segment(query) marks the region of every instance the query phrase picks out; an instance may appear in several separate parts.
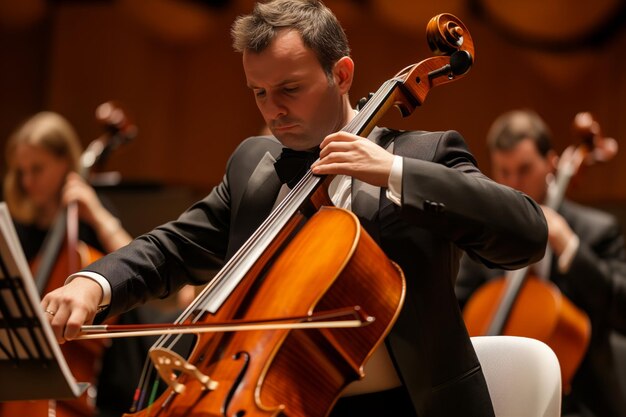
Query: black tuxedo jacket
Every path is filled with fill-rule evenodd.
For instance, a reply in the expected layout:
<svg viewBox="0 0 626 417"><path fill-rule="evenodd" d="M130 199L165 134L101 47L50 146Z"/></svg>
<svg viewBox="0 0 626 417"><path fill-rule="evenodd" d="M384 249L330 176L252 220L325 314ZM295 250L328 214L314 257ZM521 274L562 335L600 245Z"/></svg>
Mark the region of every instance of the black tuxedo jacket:
<svg viewBox="0 0 626 417"><path fill-rule="evenodd" d="M359 218L362 225L391 259L403 268L407 281L406 300L401 313L387 340L392 358L420 416L487 416L494 415L483 375L464 325L454 293L454 286L461 250L469 251L489 265L516 269L543 257L547 236L546 224L540 209L530 198L512 189L497 184L480 173L461 136L455 132L397 132L375 128L370 138L403 158L402 205L398 206L387 199L382 189L354 180L352 184L352 210ZM123 249L102 259L88 268L105 276L110 282L113 290L109 314L115 314L130 308L151 297L164 297L185 283L203 283L209 279L211 269L234 254L270 212L281 185L272 165L283 148L274 137L253 137L243 142L230 158L223 181L205 198L194 205L176 220L140 237Z"/></svg>
<svg viewBox="0 0 626 417"><path fill-rule="evenodd" d="M591 341L586 354L572 382L572 391L564 406L583 407L592 411L596 416L609 417L626 416L626 404L623 394L624 390L620 388L616 365L610 345L610 333L614 330L626 335L626 253L622 231L615 218L604 212L565 200L558 210L580 239L580 245L567 273L560 273L557 260L553 255L551 262L550 280L556 284L566 297L588 314L592 324ZM460 301L463 306L475 289L488 280L502 275L502 270L489 270L464 256L458 279L456 289Z"/></svg>

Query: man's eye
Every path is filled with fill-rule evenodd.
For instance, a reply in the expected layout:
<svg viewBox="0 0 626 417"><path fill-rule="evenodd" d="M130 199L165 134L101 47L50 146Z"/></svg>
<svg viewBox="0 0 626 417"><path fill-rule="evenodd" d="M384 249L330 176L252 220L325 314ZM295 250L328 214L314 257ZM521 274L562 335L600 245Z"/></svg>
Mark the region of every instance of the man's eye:
<svg viewBox="0 0 626 417"><path fill-rule="evenodd" d="M288 93L292 93L297 91L298 89L298 87L284 87L284 91Z"/></svg>
<svg viewBox="0 0 626 417"><path fill-rule="evenodd" d="M265 95L265 91L263 90L259 90L254 92L256 98L257 97L264 97Z"/></svg>

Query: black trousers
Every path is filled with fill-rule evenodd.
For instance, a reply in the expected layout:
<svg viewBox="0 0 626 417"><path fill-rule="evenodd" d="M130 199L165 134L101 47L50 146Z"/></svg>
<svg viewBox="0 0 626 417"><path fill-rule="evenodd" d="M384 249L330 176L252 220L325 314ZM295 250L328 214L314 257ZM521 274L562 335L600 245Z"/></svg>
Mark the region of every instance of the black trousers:
<svg viewBox="0 0 626 417"><path fill-rule="evenodd" d="M417 417L416 413L407 392L402 386L391 390L345 397L340 398L331 412L329 417L352 417L356 416L363 417L379 417L383 416L404 417Z"/></svg>

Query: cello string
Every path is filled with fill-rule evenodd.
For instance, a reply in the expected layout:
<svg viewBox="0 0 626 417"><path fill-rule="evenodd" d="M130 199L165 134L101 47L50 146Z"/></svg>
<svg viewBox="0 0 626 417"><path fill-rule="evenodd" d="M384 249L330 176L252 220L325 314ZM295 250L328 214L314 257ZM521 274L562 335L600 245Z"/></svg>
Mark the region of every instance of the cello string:
<svg viewBox="0 0 626 417"><path fill-rule="evenodd" d="M276 209L271 212L269 216L245 243L240 249L218 274L211 283L195 300L194 304L204 303L211 294L214 287L224 281L229 279L229 274L231 271L231 265L241 262L241 259L249 256L250 248L256 246L258 241L266 235L268 231L275 227L276 220L284 220L285 214L290 218L303 201L302 195L304 190L312 190L320 181L320 177L313 175L311 170L308 170L305 175L297 185L288 194L279 204ZM379 97L387 98L398 80L390 80L383 84L383 85L366 105L364 109L343 129L357 132L361 131L369 120L367 116L370 112L367 109L377 107L382 101ZM359 125L359 129L354 129ZM307 193L304 197L308 197Z"/></svg>
<svg viewBox="0 0 626 417"><path fill-rule="evenodd" d="M176 321L176 324L188 319L195 310L206 301L213 291L222 281L230 279L233 268L243 258L249 256L250 248L271 229L278 219L294 212L293 204L301 204L299 197L304 189L311 189L320 181L319 177L314 176L309 169L306 174L279 204L275 210L271 212L269 216L226 265ZM391 79L385 83L368 101L363 109L346 126L343 130L350 131L358 131L363 129L367 122L367 116L370 108L375 107L388 96L394 85ZM155 344L160 347L169 342L170 349L180 340L179 336L172 340L171 336L164 336ZM191 323L197 322L202 315L198 315Z"/></svg>
<svg viewBox="0 0 626 417"><path fill-rule="evenodd" d="M198 307L197 304L204 302L209 295L213 287L220 282L229 279L228 274L231 270L232 265L240 262L240 259L249 255L250 247L254 245L274 224L277 218L284 216L285 212L292 213L294 203L300 204L298 197L302 192L302 190L311 188L319 183L320 177L313 176L312 171L308 170L305 175L270 214L266 220L261 225L235 254L210 283L197 297L189 308L185 311L181 317L188 318L192 310ZM361 121L368 114L367 105L374 107L373 103L379 102L378 97L387 98L395 80L388 80L368 102L365 108L342 129L353 132L360 123L363 127L366 121Z"/></svg>

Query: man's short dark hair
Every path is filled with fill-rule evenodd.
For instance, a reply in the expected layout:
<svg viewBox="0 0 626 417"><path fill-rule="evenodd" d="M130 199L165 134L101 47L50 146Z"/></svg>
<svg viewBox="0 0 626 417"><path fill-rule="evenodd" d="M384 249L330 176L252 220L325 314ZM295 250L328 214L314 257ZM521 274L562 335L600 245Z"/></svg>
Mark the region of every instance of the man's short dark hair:
<svg viewBox="0 0 626 417"><path fill-rule="evenodd" d="M515 110L503 114L496 119L489 130L487 137L487 145L491 151L506 151L512 149L525 139L529 139L533 141L540 155L546 157L548 153L552 148L551 140L551 133L547 125L538 114L530 110Z"/></svg>
<svg viewBox="0 0 626 417"><path fill-rule="evenodd" d="M257 3L251 14L238 17L232 26L231 31L234 49L239 52L247 50L255 52L261 52L268 46L279 30L284 29L294 29L300 34L305 45L313 50L326 74L330 77L334 65L339 59L350 54L350 48L344 31L334 14L320 0L274 0L267 3Z"/></svg>

